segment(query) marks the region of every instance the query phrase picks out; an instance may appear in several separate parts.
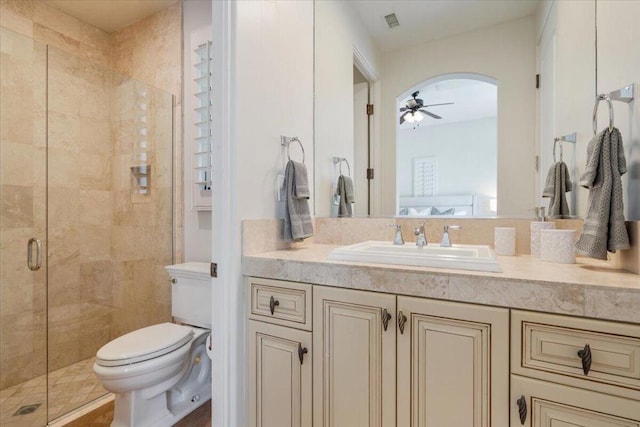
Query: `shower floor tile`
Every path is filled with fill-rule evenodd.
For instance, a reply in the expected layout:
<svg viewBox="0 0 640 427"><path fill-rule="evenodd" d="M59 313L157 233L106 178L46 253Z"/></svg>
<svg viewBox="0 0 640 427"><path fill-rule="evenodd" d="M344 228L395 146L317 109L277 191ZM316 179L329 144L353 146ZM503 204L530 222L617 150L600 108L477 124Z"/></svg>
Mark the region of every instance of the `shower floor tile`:
<svg viewBox="0 0 640 427"><path fill-rule="evenodd" d="M49 421L57 418L108 393L100 384L92 369L96 358L89 358L49 373ZM44 375L5 389L0 390L0 425L10 427L35 427L46 424L46 395L45 391L46 376ZM32 414L13 416L23 405L41 404Z"/></svg>

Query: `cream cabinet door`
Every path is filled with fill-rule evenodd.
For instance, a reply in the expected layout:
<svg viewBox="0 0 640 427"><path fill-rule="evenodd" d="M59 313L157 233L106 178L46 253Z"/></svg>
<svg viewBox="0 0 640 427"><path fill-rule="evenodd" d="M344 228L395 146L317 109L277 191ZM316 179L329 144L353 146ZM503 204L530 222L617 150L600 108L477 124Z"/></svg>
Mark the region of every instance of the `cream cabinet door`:
<svg viewBox="0 0 640 427"><path fill-rule="evenodd" d="M315 352L314 361L314 427L395 427L396 347L395 311L396 305L396 295L321 287L313 288L313 340Z"/></svg>
<svg viewBox="0 0 640 427"><path fill-rule="evenodd" d="M399 328L397 356L398 370L398 427L434 427L453 426L476 427L504 427L508 426L509 400L509 313L506 309L398 296L398 317L404 328Z"/></svg>
<svg viewBox="0 0 640 427"><path fill-rule="evenodd" d="M250 320L248 324L249 379L249 405L250 427L308 427L312 425L312 376L311 333L280 326Z"/></svg>
<svg viewBox="0 0 640 427"><path fill-rule="evenodd" d="M640 401L623 398L539 380L511 375L511 427L640 427Z"/></svg>

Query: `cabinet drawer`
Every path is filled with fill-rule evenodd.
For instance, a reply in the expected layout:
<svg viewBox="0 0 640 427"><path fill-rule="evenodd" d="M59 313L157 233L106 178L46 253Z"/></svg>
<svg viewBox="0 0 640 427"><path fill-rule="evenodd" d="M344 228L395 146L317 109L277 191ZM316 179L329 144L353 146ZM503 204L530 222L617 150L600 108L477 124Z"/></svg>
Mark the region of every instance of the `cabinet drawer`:
<svg viewBox="0 0 640 427"><path fill-rule="evenodd" d="M640 427L640 406L637 401L608 395L538 380L511 375L511 426L539 427L560 426L583 427Z"/></svg>
<svg viewBox="0 0 640 427"><path fill-rule="evenodd" d="M596 390L633 399L640 400L640 326L620 323L520 311L513 310L512 315L512 369L514 373Z"/></svg>
<svg viewBox="0 0 640 427"><path fill-rule="evenodd" d="M311 331L311 285L301 283L280 281L257 278L248 278L249 290L249 303L250 311L249 318Z"/></svg>

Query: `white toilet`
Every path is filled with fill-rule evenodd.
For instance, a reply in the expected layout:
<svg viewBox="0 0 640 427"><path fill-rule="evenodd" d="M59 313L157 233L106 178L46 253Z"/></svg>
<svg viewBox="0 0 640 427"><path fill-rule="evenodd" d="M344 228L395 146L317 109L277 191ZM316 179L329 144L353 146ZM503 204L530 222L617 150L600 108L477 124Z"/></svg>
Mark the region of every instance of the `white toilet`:
<svg viewBox="0 0 640 427"><path fill-rule="evenodd" d="M111 427L158 427L171 426L211 398L211 363L207 351L211 325L211 283L208 264L193 262L165 267L172 278L172 314L175 320L185 325L162 323L136 330L113 340L98 350L94 370L105 389L115 393L115 414Z"/></svg>

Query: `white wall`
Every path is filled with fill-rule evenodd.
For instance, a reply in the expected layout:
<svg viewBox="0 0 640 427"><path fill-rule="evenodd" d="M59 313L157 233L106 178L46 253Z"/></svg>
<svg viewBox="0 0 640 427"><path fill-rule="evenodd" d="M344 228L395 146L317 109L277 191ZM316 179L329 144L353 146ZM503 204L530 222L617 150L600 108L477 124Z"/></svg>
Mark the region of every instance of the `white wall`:
<svg viewBox="0 0 640 427"><path fill-rule="evenodd" d="M190 132L190 112L193 111L195 97L192 96L192 80L189 75L189 71L192 60L191 56L190 41L192 32L211 25L212 7L210 0L190 0L183 3L183 39L184 43L183 60L184 75L183 86L184 113L183 118L184 128L183 165L184 227L184 255L185 261L195 261L210 262L211 258L212 220L211 211L197 211L192 208L192 170L193 144Z"/></svg>
<svg viewBox="0 0 640 427"><path fill-rule="evenodd" d="M425 44L383 54L381 58L382 114L381 170L378 176L381 182L382 214L393 215L395 208L396 170L395 147L397 115L396 110L396 98L408 89L423 81L442 74L464 72L482 74L498 80L498 202L500 215L523 215L534 206L535 169L534 158L535 106L535 72L536 68L535 45L535 17L531 16Z"/></svg>
<svg viewBox="0 0 640 427"><path fill-rule="evenodd" d="M313 204L314 157L313 124L313 2L269 1L242 1L237 3L235 51L235 76L237 111L236 119L238 160L238 213L241 219L258 219L280 217L283 212L283 203L277 203L275 197L275 183L278 174L283 174L287 159L285 150L280 147L280 135L299 137L304 146ZM301 153L297 144L293 144L290 151L292 160L301 160Z"/></svg>
<svg viewBox="0 0 640 427"><path fill-rule="evenodd" d="M438 195L471 194L482 194L495 197L497 181L497 121L494 117L454 123L419 127L415 129L404 129L400 131L397 162L398 193L400 197L413 197L413 158L435 157L437 161Z"/></svg>
<svg viewBox="0 0 640 427"><path fill-rule="evenodd" d="M609 1L597 1L597 31L598 41L597 50L598 54L597 63L597 93L607 93L632 83L636 85L635 100L629 104L614 102L615 126L622 132L628 171L623 177L623 187L625 207L625 216L627 220L640 221L640 47L640 2L628 1L615 2ZM600 131L608 122L607 103L601 103L598 122Z"/></svg>
<svg viewBox="0 0 640 427"><path fill-rule="evenodd" d="M354 45L358 48L374 69L378 69L378 53L376 48L352 6L344 1L324 0L315 2L315 140L316 189L315 212L316 216L329 216L331 212L332 192L332 184L337 178L332 161L332 156L345 157L354 168L354 147L353 143L354 131L353 66Z"/></svg>

